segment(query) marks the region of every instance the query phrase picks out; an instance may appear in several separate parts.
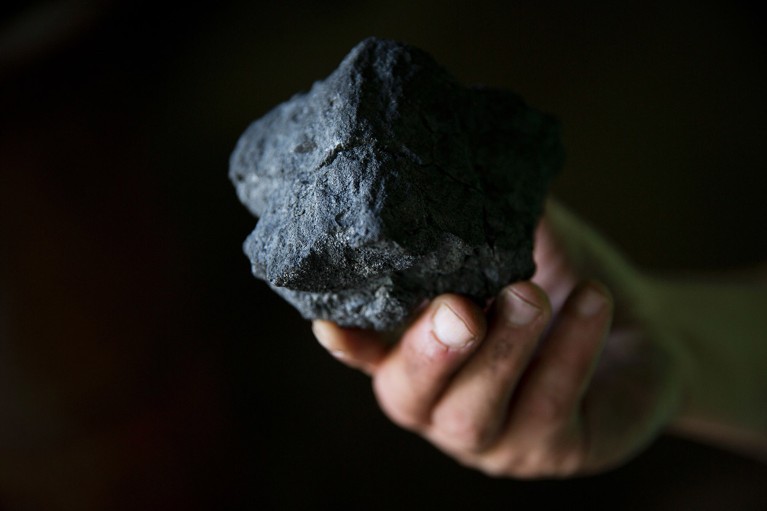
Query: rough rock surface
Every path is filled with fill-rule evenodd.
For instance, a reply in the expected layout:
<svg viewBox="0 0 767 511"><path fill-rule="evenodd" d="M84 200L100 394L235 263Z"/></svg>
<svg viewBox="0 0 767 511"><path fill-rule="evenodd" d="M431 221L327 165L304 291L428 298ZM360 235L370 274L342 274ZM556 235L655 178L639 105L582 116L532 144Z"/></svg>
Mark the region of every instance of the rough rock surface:
<svg viewBox="0 0 767 511"><path fill-rule="evenodd" d="M243 245L254 274L297 308L304 317L329 319L341 325L386 330L400 326L423 300L445 292L462 293L481 301L496 294L504 285L533 275L532 237L549 181L561 166L563 155L557 121L527 106L517 95L505 91L463 87L423 51L397 42L370 38L358 44L330 76L256 120L242 135L230 160L230 175L241 201L260 219Z"/></svg>

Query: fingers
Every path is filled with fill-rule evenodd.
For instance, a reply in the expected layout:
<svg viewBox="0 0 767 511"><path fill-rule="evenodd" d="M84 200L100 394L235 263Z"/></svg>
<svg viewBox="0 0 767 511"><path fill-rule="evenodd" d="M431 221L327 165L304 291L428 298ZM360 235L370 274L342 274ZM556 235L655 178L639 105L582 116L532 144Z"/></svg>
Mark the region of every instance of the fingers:
<svg viewBox="0 0 767 511"><path fill-rule="evenodd" d="M411 430L422 431L429 425L431 409L455 373L474 351L485 335L485 321L484 312L467 299L454 295L443 295L432 301L405 333L401 341L391 352L377 370L374 380L374 389L382 409L396 423Z"/></svg>
<svg viewBox="0 0 767 511"><path fill-rule="evenodd" d="M478 452L489 445L497 436L500 429L506 422L509 399L520 377L527 365L550 318L550 309L546 295L536 286L529 283L520 283L502 290L495 303L494 316L486 339L452 381L432 413L432 440L451 449Z"/></svg>
<svg viewBox="0 0 767 511"><path fill-rule="evenodd" d="M536 264L536 272L531 280L546 292L555 312L560 310L563 304L576 285L578 279L570 260L577 247L565 247L564 245L569 239L556 231L561 230L560 219L564 214L562 206L552 199L546 201L546 212L540 221L535 232L534 254L534 260Z"/></svg>
<svg viewBox="0 0 767 511"><path fill-rule="evenodd" d="M519 420L517 427L527 426L539 433L548 426L557 426L550 420L562 416L568 417L574 412L587 386L610 325L610 311L608 293L600 284L588 283L577 289L569 298L536 362L530 369L524 390L519 397L515 411L515 418Z"/></svg>
<svg viewBox="0 0 767 511"><path fill-rule="evenodd" d="M320 342L340 359L373 375L374 390L384 412L397 424L420 433L442 449L464 462L492 474L522 477L567 475L583 466L588 446L584 427L581 422L581 404L609 329L612 316L612 301L608 291L596 282L581 284L568 296L553 325L551 306L545 292L531 282L520 282L503 289L494 303L488 328L485 323L485 313L470 301L455 295L441 295L425 308L407 330L398 344L391 348L377 334L361 330L342 329L328 322L315 322L314 329Z"/></svg>
<svg viewBox="0 0 767 511"><path fill-rule="evenodd" d="M612 302L607 290L599 284L589 283L578 287L568 298L539 353L529 367L515 397L508 424L494 449L485 461L522 476L553 475L566 475L582 467L588 446L583 426L580 422L580 406L610 326Z"/></svg>
<svg viewBox="0 0 767 511"><path fill-rule="evenodd" d="M374 374L389 350L388 344L380 335L375 332L360 329L342 328L329 321L315 320L312 325L313 332L318 341L332 355L340 361L353 368L361 370L368 374Z"/></svg>

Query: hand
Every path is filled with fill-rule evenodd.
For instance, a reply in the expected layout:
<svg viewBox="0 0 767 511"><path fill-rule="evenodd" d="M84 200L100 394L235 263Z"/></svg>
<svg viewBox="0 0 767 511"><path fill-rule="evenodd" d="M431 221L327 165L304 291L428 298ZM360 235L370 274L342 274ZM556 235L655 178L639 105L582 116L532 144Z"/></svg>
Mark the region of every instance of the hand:
<svg viewBox="0 0 767 511"><path fill-rule="evenodd" d="M653 296L639 274L600 236L552 200L536 233L535 259L538 269L531 282L519 282L504 288L485 312L463 297L445 294L432 300L408 327L394 346L377 333L358 329L343 329L329 322L315 321L313 331L322 344L338 359L371 375L377 399L385 413L397 424L419 434L462 463L492 475L518 477L562 477L601 471L626 461L650 442L672 419L681 395L683 358L658 332L652 310Z"/></svg>

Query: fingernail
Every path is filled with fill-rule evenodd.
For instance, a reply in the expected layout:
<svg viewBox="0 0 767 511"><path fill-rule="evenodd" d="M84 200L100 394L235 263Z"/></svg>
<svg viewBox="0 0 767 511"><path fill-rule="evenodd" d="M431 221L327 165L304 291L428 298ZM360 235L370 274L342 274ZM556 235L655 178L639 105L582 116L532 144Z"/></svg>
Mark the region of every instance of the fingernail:
<svg viewBox="0 0 767 511"><path fill-rule="evenodd" d="M519 326L524 326L533 322L541 313L541 309L534 305L512 290L509 289L505 291L504 303L505 307L504 314L508 321L513 324Z"/></svg>
<svg viewBox="0 0 767 511"><path fill-rule="evenodd" d="M578 314L583 317L590 317L595 315L605 306L606 300L603 294L592 287L587 287L581 294L576 303L576 309Z"/></svg>
<svg viewBox="0 0 767 511"><path fill-rule="evenodd" d="M474 340L475 336L469 329L463 320L446 304L441 304L433 317L433 333L439 342L450 348L460 348L464 347Z"/></svg>

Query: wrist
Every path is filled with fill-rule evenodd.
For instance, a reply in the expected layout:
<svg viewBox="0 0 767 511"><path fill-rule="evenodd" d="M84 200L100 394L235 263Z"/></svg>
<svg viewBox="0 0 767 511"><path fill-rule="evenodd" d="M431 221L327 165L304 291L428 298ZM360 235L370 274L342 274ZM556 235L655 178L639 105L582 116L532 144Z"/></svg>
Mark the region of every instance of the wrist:
<svg viewBox="0 0 767 511"><path fill-rule="evenodd" d="M678 409L670 424L671 431L686 436L767 459L767 416L764 399L767 394L767 379L764 375L764 366L767 359L763 334L767 329L763 311L759 311L767 297L763 288L708 281L704 279L648 278L651 301L651 316L658 332L655 338L666 345L673 355L681 377L681 397Z"/></svg>
<svg viewBox="0 0 767 511"><path fill-rule="evenodd" d="M682 420L694 408L696 383L697 378L695 356L682 322L676 312L679 301L678 290L673 283L662 277L644 273L641 279L641 292L643 299L640 308L646 335L650 342L657 344L668 354L669 368L675 375L679 386L677 407L671 417L669 426L673 429L678 421Z"/></svg>

